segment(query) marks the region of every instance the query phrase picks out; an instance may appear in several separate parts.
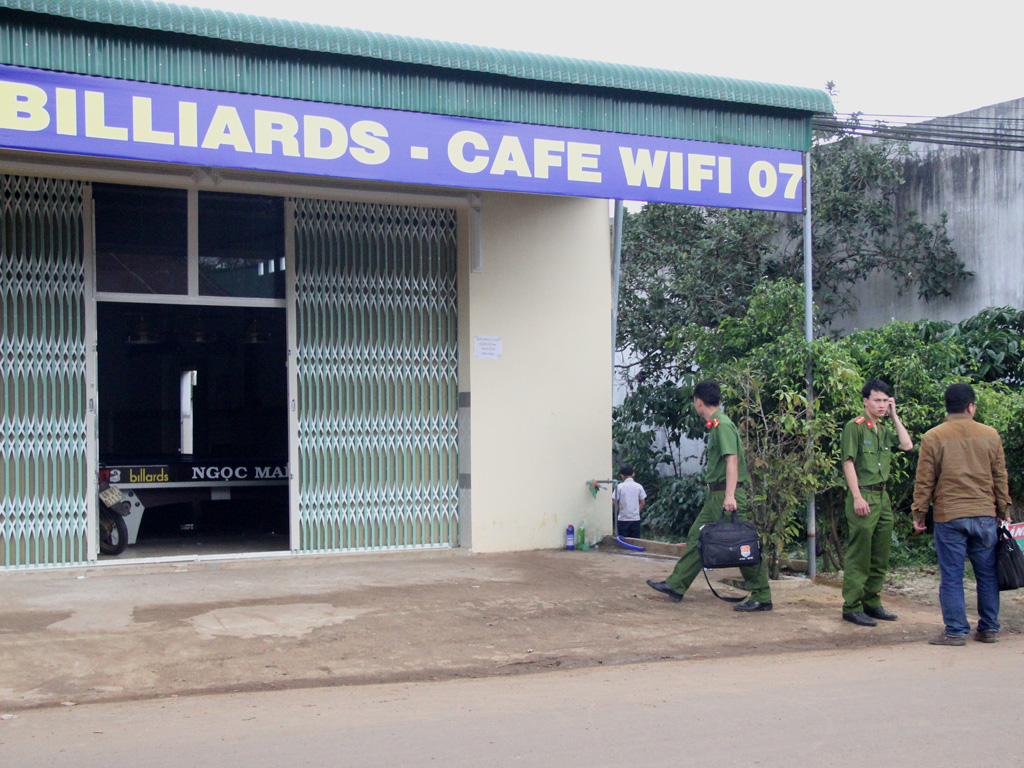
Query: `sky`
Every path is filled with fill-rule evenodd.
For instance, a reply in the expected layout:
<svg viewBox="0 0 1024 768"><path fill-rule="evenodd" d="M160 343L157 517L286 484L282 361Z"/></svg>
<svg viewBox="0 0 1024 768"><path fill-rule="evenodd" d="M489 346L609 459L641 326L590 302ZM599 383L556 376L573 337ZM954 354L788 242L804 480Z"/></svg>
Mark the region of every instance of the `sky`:
<svg viewBox="0 0 1024 768"><path fill-rule="evenodd" d="M983 0L950 4L905 0L827 4L805 0L752 1L748 0L628 0L616 4L592 3L589 8L579 0L512 0L502 3L473 0L385 0L337 2L314 0L176 0L181 4L443 41L823 89L828 81L836 83L836 111L895 116L942 116L1024 96L1024 82L1020 76L1018 26L1006 15L1013 4Z"/></svg>

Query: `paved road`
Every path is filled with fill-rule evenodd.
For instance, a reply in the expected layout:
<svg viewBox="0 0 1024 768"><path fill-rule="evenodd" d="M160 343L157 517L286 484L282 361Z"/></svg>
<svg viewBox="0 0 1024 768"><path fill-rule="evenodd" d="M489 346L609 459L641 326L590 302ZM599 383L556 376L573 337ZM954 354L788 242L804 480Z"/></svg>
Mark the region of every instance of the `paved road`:
<svg viewBox="0 0 1024 768"><path fill-rule="evenodd" d="M506 765L575 767L746 766L888 766L940 768L956 766L1020 766L1024 760L1016 728L1024 703L1024 637L1010 636L994 646L971 642L964 648L938 648L919 643L842 650L655 663L542 673L515 677L230 694L28 710L0 722L1 763L8 767L145 768L152 766L435 766L477 768Z"/></svg>

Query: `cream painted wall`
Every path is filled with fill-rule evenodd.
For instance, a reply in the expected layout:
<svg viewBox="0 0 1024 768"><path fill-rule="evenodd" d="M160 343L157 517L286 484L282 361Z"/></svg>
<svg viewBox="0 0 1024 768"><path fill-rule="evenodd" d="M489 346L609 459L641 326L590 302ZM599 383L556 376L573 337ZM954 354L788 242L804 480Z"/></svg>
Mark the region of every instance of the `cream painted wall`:
<svg viewBox="0 0 1024 768"><path fill-rule="evenodd" d="M589 542L612 531L610 492L602 490L595 501L586 487L586 480L611 477L611 320L610 229L607 201L494 193L482 195L482 271L469 274L469 350L464 350L460 390L471 392L471 549L482 552L564 547L566 525L586 522ZM501 359L473 358L472 341L477 336L502 337Z"/></svg>

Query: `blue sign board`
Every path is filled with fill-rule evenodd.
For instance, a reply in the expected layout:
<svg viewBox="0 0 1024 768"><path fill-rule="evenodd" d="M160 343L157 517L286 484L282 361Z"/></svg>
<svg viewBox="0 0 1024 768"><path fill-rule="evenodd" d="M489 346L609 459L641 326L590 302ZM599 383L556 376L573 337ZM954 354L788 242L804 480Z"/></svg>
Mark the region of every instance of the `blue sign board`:
<svg viewBox="0 0 1024 768"><path fill-rule="evenodd" d="M184 88L0 65L0 145L5 148L205 166L470 189L620 199L791 212L803 210L803 154L794 151L652 137L340 105Z"/></svg>

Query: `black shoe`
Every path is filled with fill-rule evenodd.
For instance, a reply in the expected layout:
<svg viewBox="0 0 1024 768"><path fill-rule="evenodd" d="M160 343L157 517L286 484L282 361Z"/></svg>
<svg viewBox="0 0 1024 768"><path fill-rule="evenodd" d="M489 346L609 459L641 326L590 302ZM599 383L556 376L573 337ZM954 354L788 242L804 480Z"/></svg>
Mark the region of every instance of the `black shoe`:
<svg viewBox="0 0 1024 768"><path fill-rule="evenodd" d="M651 580L647 580L647 584L653 589L668 596L673 602L680 602L683 598L683 594L676 591L667 585L665 581L656 582Z"/></svg>
<svg viewBox="0 0 1024 768"><path fill-rule="evenodd" d="M977 630L974 636L974 639L979 642L988 643L994 643L998 642L997 636L997 632L992 630Z"/></svg>
<svg viewBox="0 0 1024 768"><path fill-rule="evenodd" d="M897 615L885 609L881 606L873 608L865 607L863 613L872 618L885 621L895 621L898 617Z"/></svg>
<svg viewBox="0 0 1024 768"><path fill-rule="evenodd" d="M872 627L877 626L877 622L862 611L856 611L858 612L843 613L843 620L853 623L860 626L865 626Z"/></svg>
<svg viewBox="0 0 1024 768"><path fill-rule="evenodd" d="M734 606L733 610L739 612L747 612L770 611L774 608L771 600L760 602L750 599L749 599L744 602Z"/></svg>

